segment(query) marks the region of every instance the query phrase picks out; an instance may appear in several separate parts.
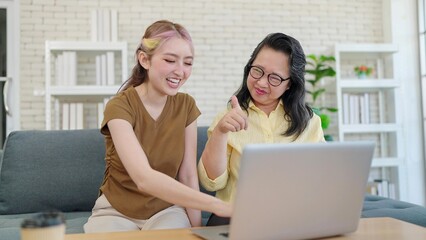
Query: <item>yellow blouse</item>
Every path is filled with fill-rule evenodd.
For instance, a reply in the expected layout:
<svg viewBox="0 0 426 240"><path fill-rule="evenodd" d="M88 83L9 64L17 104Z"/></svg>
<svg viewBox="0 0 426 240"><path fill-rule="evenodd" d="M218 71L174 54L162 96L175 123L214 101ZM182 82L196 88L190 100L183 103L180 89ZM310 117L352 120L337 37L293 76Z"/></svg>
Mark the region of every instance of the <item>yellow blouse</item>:
<svg viewBox="0 0 426 240"><path fill-rule="evenodd" d="M298 138L293 141L293 137L283 136L282 133L288 128L289 124L284 118L284 110L282 102L278 105L276 109L270 113L269 118L265 113L250 102L248 110L248 129L237 132L228 132L227 157L228 161L227 166L227 170L217 178L212 180L208 177L201 158L198 165L198 170L200 181L204 188L210 191L216 191L216 197L228 202L233 202L235 195L236 183L238 179L238 173L240 166L240 160L243 148L246 144L253 143L290 143L313 142L325 142L320 119L315 113L311 119L306 128ZM208 130L208 136L210 137L213 130L220 120L229 110L227 109L217 115L213 123Z"/></svg>

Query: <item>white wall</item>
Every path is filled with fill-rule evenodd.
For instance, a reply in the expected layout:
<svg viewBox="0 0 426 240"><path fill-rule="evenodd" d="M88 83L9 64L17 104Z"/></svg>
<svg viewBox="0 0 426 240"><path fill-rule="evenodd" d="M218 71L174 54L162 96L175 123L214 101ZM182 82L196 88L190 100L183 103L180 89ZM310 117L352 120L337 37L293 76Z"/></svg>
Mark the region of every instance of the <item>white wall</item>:
<svg viewBox="0 0 426 240"><path fill-rule="evenodd" d="M244 66L256 44L268 33L279 31L292 35L301 41L306 53L319 53L332 47L335 42L383 42L381 7L381 0L353 0L349 1L331 0L253 0L249 1L237 0L177 0L173 1L159 0L134 1L130 0L95 0L91 1L75 0L21 0L21 77L22 129L44 129L44 111L43 96L34 96L34 90L44 90L44 68L43 61L45 40L90 40L90 9L100 8L117 8L119 16L119 40L129 42L129 63L133 63L133 53L144 30L152 22L159 19L167 19L181 23L188 28L194 40L196 55L192 76L183 89L194 96L202 113L198 125L209 125L215 114L225 106L227 100L240 84Z"/></svg>
<svg viewBox="0 0 426 240"><path fill-rule="evenodd" d="M21 129L44 129L44 97L33 93L44 90L44 40L90 40L90 10L97 8L113 8L118 10L119 31L119 40L129 42L129 70L133 64L133 53L145 28L154 21L160 19L168 19L182 24L188 28L194 40L196 56L193 69L193 74L182 90L194 96L202 113L198 121L200 125L209 125L217 112L224 108L228 99L240 84L244 66L256 44L268 33L280 31L291 35L300 40L307 54L327 52L336 43L378 43L386 41L388 31L382 27L388 25L383 3L392 0L218 0L121 0L21 0L21 68ZM404 120L408 123L406 130L406 149L410 164L408 166L416 177L409 180L410 195L408 199L424 205L424 185L418 183L423 173L415 170L422 164L420 120L420 100L418 79L416 45L413 27L416 23L415 0L394 0L392 29L399 29L391 33L395 42L412 44L401 49L402 65L405 70L402 74L407 77L403 82L407 100L400 99L406 112Z"/></svg>

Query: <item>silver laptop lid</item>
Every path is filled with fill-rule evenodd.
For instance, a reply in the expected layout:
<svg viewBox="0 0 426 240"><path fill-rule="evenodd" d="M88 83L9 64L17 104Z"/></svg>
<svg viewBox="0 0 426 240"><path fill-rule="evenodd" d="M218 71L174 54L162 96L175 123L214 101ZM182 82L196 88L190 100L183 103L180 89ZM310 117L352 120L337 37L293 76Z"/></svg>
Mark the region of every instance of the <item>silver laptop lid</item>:
<svg viewBox="0 0 426 240"><path fill-rule="evenodd" d="M233 214L230 226L230 239L298 239L331 236L355 231L358 225L375 144L371 142L332 142L330 143L300 144L255 144L246 146L242 155L240 172Z"/></svg>

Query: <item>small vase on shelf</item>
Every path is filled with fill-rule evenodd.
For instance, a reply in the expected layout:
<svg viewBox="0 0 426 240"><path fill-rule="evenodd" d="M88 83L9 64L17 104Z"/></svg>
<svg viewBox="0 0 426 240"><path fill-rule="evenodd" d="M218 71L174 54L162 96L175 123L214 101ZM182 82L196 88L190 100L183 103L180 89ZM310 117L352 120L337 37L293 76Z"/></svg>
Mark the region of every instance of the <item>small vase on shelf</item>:
<svg viewBox="0 0 426 240"><path fill-rule="evenodd" d="M366 73L361 73L357 74L358 79L366 79L367 77Z"/></svg>

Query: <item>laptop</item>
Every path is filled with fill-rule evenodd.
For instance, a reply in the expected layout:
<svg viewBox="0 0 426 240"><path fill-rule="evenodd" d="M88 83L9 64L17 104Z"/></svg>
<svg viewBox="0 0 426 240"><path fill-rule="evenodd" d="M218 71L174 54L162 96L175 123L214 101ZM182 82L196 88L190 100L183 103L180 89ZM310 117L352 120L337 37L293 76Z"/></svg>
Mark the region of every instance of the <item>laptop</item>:
<svg viewBox="0 0 426 240"><path fill-rule="evenodd" d="M328 142L330 143L282 144L249 144L244 148L242 156L235 200L233 204L233 213L230 225L213 227L195 228L190 230L195 234L207 240L226 239L234 240L241 239L247 240L254 239L301 239L318 238L339 235L356 231L361 214L364 196L375 145L373 142Z"/></svg>

